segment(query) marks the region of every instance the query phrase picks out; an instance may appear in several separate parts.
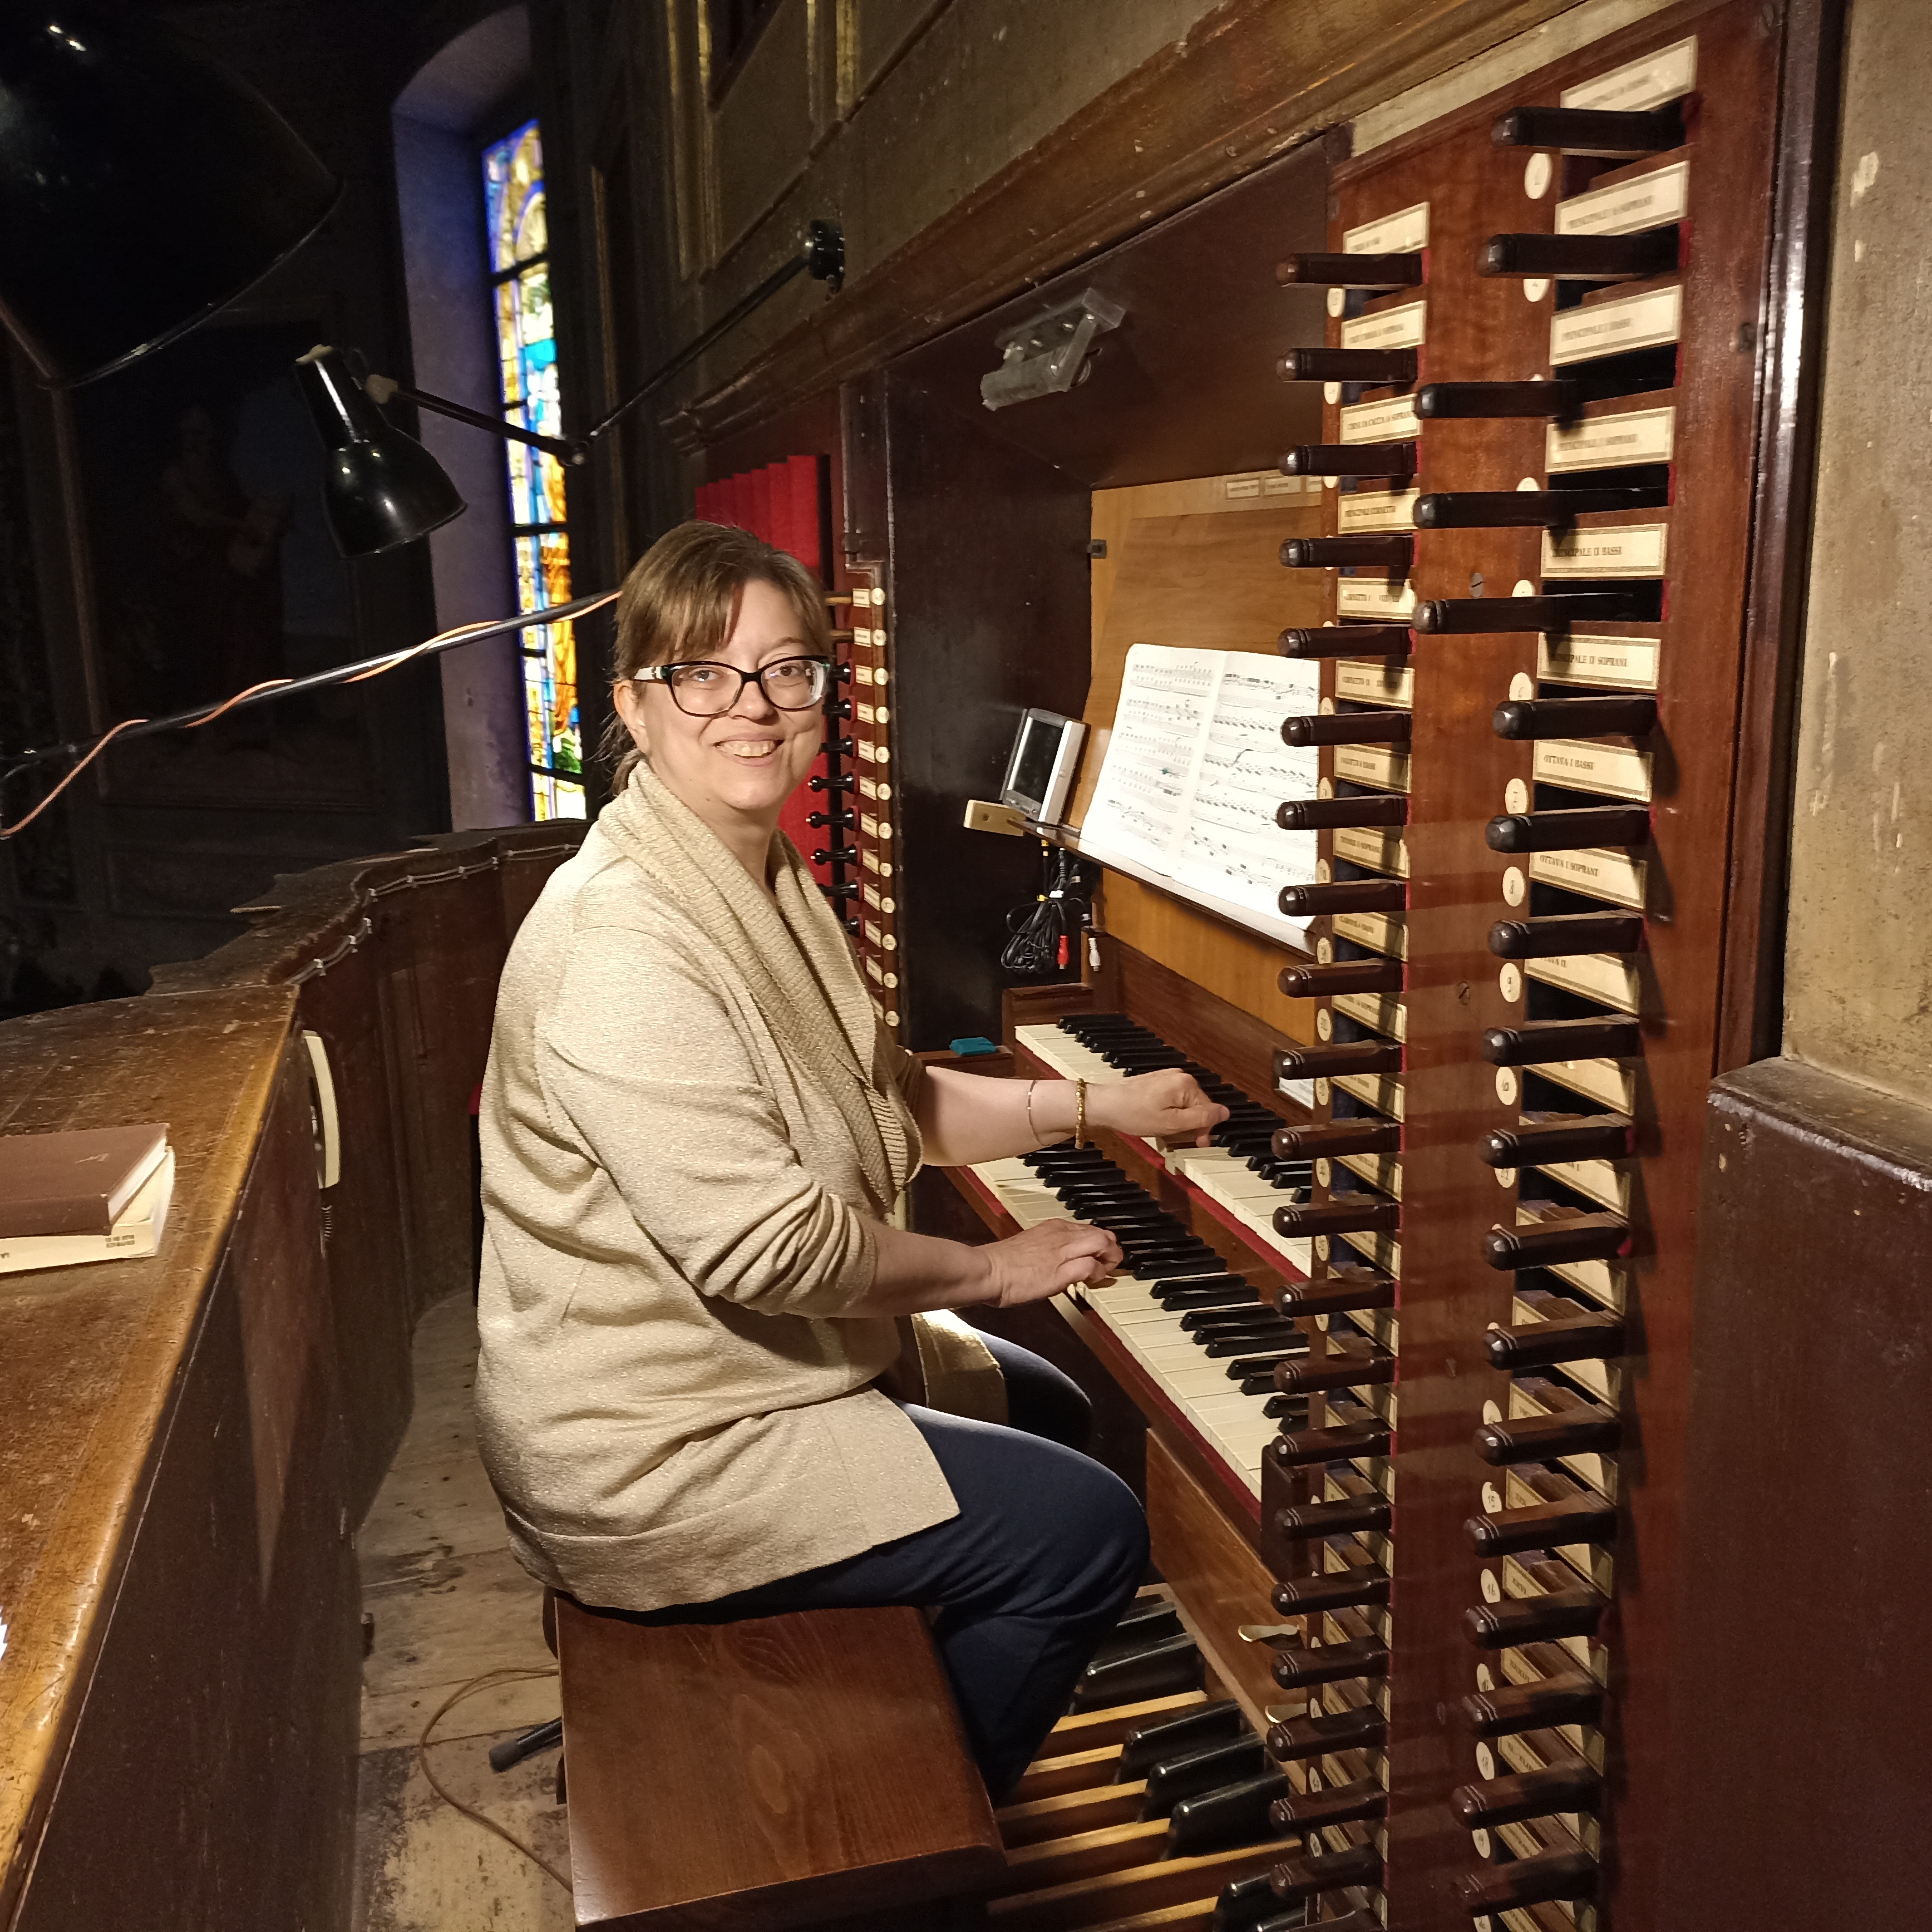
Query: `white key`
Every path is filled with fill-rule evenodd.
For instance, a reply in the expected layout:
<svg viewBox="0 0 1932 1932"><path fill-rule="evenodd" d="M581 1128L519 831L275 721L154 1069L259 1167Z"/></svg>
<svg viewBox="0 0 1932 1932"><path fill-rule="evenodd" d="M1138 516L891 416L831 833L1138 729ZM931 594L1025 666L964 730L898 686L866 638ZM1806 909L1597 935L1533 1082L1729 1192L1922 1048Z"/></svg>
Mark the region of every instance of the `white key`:
<svg viewBox="0 0 1932 1932"><path fill-rule="evenodd" d="M1063 1078L1085 1078L1090 1082L1118 1080L1126 1077L1122 1071L1111 1066L1098 1054L1054 1024L1018 1027L1016 1030L1016 1042Z"/></svg>
<svg viewBox="0 0 1932 1932"><path fill-rule="evenodd" d="M1151 1283L1122 1275L1096 1286L1078 1288L1070 1296L1120 1343L1239 1480L1258 1494L1262 1454L1279 1425L1264 1414L1267 1396L1246 1396L1227 1372L1232 1358L1209 1358L1181 1322L1185 1310L1167 1310L1154 1296ZM1066 1213L1051 1190L1020 1160L978 1163L974 1170L1016 1220L1026 1226ZM1220 1150L1185 1150L1191 1166L1204 1153L1217 1156L1208 1166L1233 1165ZM1068 1040L1056 1029L1025 1029L1052 1033L1058 1042ZM1226 1271L1215 1265L1196 1270L1204 1274ZM1268 1354L1266 1346L1256 1346L1256 1356Z"/></svg>

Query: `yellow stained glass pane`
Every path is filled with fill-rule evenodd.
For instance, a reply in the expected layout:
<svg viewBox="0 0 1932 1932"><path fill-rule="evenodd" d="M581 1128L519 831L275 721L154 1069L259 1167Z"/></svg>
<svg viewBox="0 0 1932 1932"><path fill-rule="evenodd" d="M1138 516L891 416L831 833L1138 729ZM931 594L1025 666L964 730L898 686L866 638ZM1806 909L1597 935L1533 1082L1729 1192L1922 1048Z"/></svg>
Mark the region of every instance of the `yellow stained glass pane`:
<svg viewBox="0 0 1932 1932"><path fill-rule="evenodd" d="M540 538L544 592L542 602L546 605L569 602L571 593L571 578L568 535L558 532L544 535Z"/></svg>
<svg viewBox="0 0 1932 1932"><path fill-rule="evenodd" d="M567 496L566 472L560 460L545 452L539 456L539 478L542 490L542 518L532 520L561 524L567 520Z"/></svg>
<svg viewBox="0 0 1932 1932"><path fill-rule="evenodd" d="M509 406L522 400L521 362L518 302L514 284L506 282L496 290L499 357L504 400Z"/></svg>
<svg viewBox="0 0 1932 1932"><path fill-rule="evenodd" d="M542 660L527 658L524 659L526 740L530 761L533 764L547 764L547 705Z"/></svg>
<svg viewBox="0 0 1932 1932"><path fill-rule="evenodd" d="M566 622L550 626L551 680L549 762L559 770L581 771L583 766L578 718L576 664L573 625Z"/></svg>

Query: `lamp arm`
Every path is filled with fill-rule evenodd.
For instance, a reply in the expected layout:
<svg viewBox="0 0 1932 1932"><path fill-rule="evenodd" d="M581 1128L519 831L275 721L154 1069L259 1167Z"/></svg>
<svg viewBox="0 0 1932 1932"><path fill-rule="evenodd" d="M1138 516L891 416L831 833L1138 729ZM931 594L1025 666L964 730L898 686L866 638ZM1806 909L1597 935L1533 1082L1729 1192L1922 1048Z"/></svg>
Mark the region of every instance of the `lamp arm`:
<svg viewBox="0 0 1932 1932"><path fill-rule="evenodd" d="M799 254L783 264L588 429L581 440L586 445L596 440L802 272L826 282L835 294L843 284L844 258L842 232L836 221L815 220L810 223L806 242Z"/></svg>
<svg viewBox="0 0 1932 1932"><path fill-rule="evenodd" d="M364 390L379 406L398 398L456 421L545 452L574 466L586 460L590 446L801 273L826 282L835 293L842 286L844 260L843 234L836 222L816 219L809 224L806 242L799 254L783 264L578 437L555 438L521 429L496 416L409 386L387 376L371 374L360 377Z"/></svg>
<svg viewBox="0 0 1932 1932"><path fill-rule="evenodd" d="M540 624L566 621L588 614L616 599L615 590L592 593L567 603L544 608L492 622L459 628L411 646L331 668L296 679L270 682L223 702L200 704L165 716L128 723L90 740L70 741L27 750L0 774L0 791L16 777L46 764L89 755L110 737L118 742L210 722L218 715L332 686L352 682L418 659ZM8 826L0 836L19 828Z"/></svg>
<svg viewBox="0 0 1932 1932"><path fill-rule="evenodd" d="M372 374L363 378L363 388L378 405L385 405L397 397L434 412L546 452L572 465L581 464L587 454L585 440L554 438L522 429L500 418L401 383L389 377Z"/></svg>

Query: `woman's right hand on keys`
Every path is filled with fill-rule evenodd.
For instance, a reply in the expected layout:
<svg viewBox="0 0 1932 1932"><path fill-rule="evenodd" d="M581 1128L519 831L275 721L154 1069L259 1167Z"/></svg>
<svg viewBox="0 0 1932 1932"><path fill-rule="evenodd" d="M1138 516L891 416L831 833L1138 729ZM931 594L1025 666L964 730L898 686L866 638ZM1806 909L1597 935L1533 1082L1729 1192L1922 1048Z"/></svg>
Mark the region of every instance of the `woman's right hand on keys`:
<svg viewBox="0 0 1932 1932"><path fill-rule="evenodd" d="M1049 1220L976 1250L988 1270L988 1304L1000 1306L1012 1306L1045 1299L1073 1285L1103 1275L1120 1264L1121 1252L1113 1236L1103 1228L1070 1221Z"/></svg>

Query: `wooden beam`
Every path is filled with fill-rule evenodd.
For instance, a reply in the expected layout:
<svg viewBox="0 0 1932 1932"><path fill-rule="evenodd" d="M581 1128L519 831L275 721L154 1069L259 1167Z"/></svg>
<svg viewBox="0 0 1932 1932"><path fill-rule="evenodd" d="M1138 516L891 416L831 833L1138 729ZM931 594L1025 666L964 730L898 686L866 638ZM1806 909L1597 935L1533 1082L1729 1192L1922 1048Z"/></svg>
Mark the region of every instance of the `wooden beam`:
<svg viewBox="0 0 1932 1932"><path fill-rule="evenodd" d="M1275 0L1229 0L1192 32L1160 51L750 362L724 384L677 410L666 425L686 450L699 448L883 362L1266 164L1330 127L1568 9L1574 0L1315 0L1289 8Z"/></svg>

